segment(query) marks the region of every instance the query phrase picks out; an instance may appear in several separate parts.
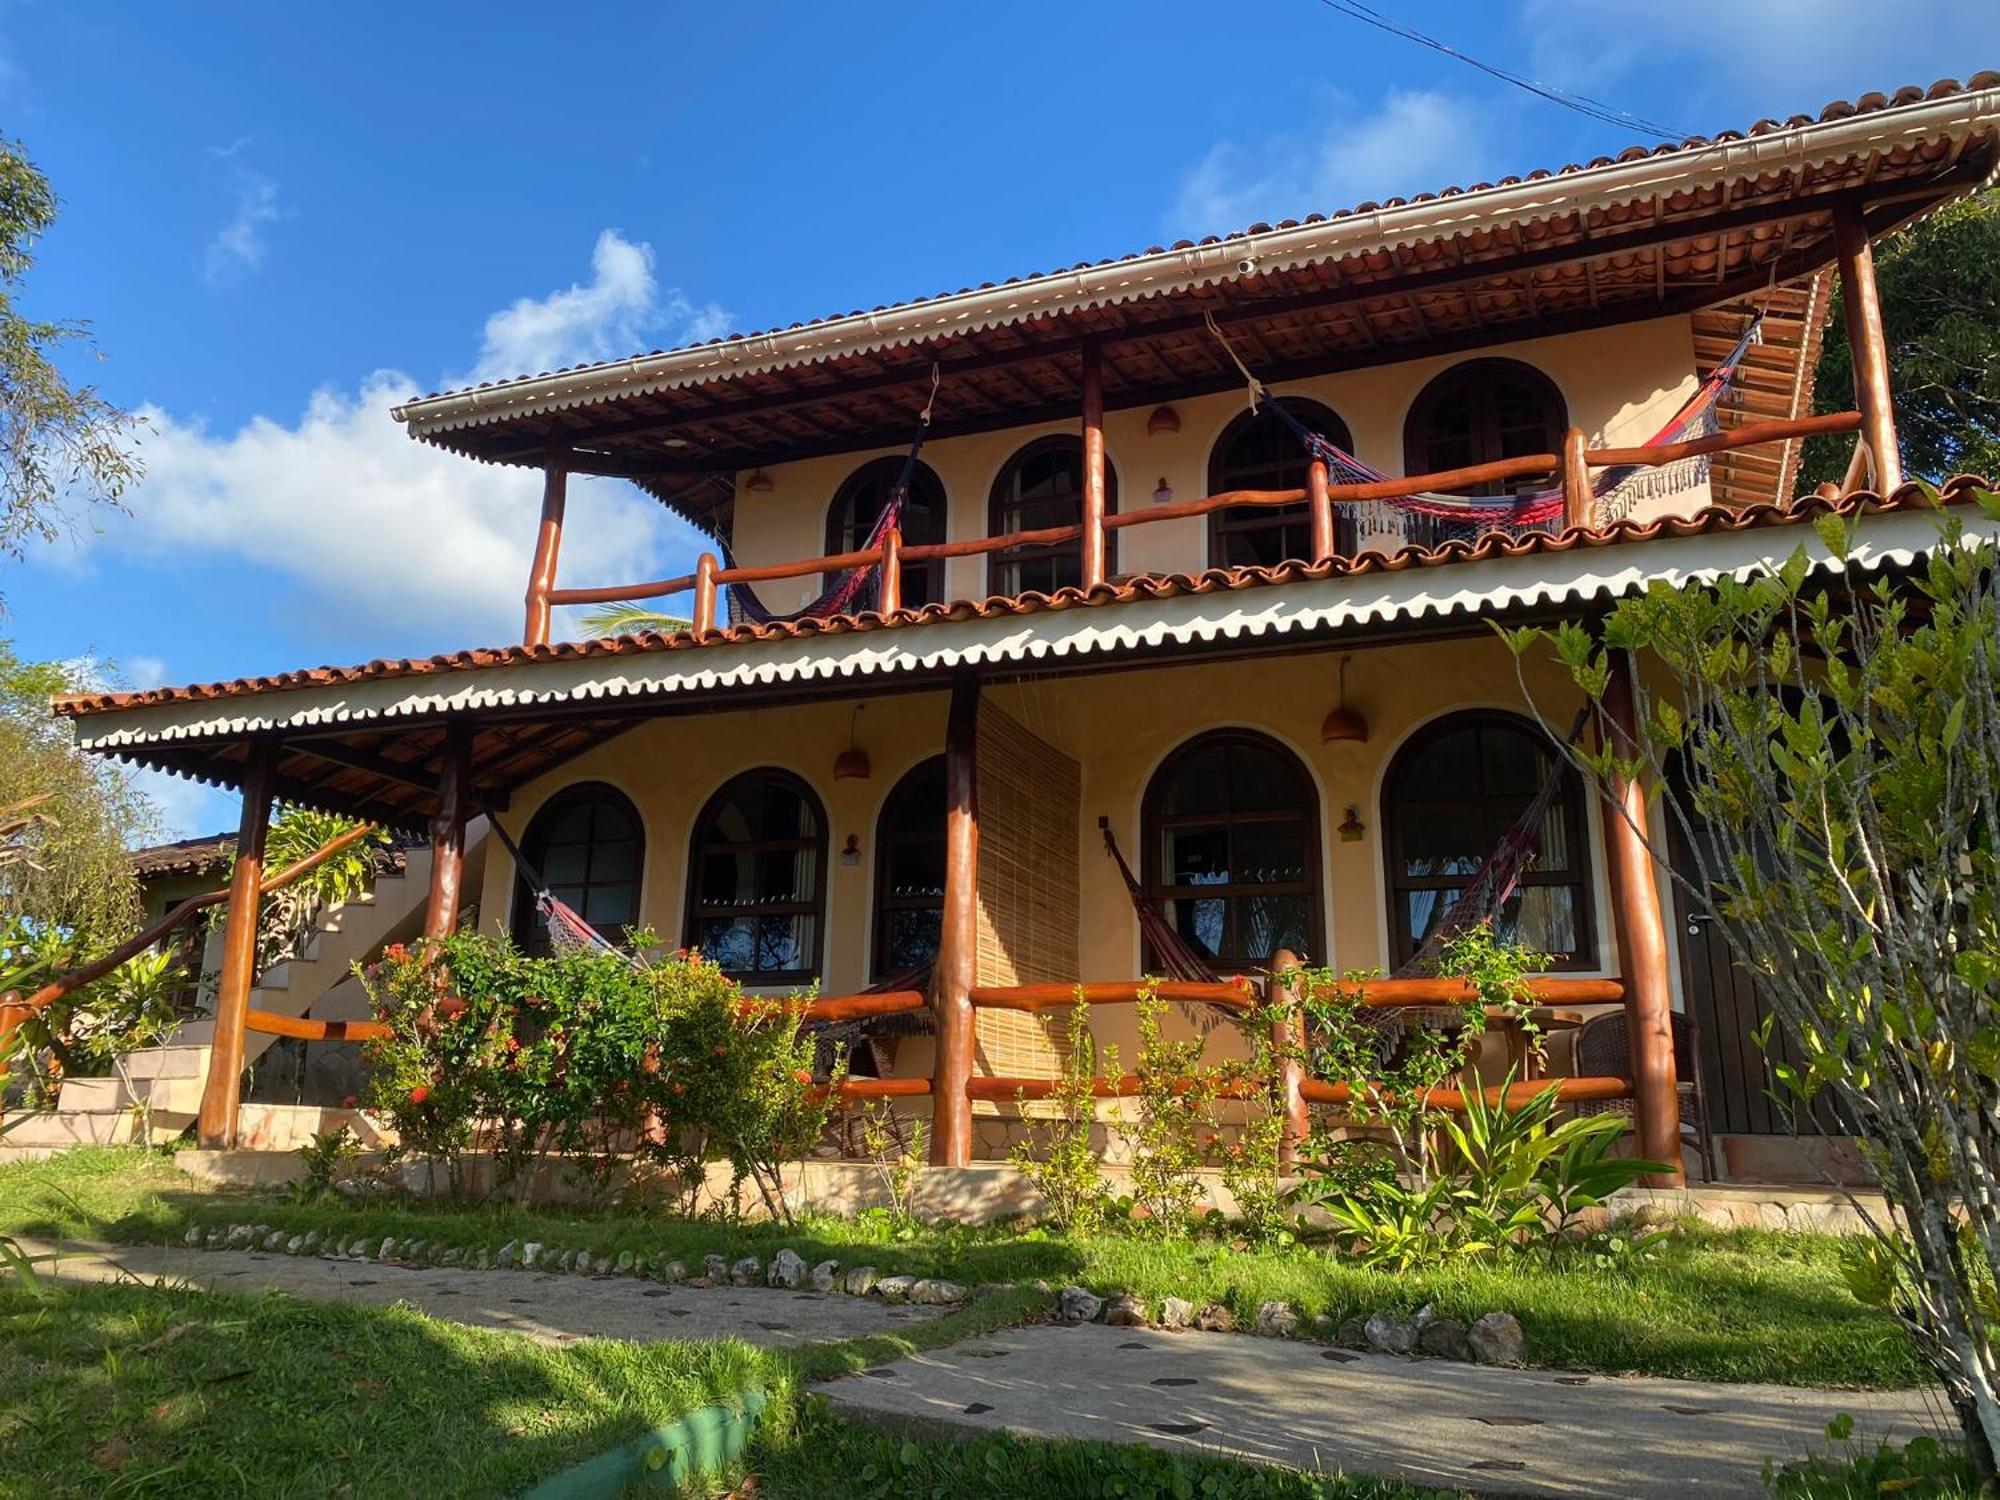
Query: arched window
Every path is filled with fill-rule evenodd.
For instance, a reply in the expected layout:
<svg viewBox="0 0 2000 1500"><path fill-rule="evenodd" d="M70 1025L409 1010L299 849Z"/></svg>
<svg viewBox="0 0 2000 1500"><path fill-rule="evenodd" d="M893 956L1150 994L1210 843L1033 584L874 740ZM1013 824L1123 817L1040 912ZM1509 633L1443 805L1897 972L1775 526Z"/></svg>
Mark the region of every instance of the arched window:
<svg viewBox="0 0 2000 1500"><path fill-rule="evenodd" d="M519 841L524 859L540 874L552 895L583 917L605 938L619 943L638 920L644 848L643 828L636 810L624 795L606 784L581 783L556 794L535 813ZM545 955L551 950L546 922L536 905L535 892L525 874L518 874L512 913L512 935L517 945L530 954Z"/></svg>
<svg viewBox="0 0 2000 1500"><path fill-rule="evenodd" d="M1535 453L1560 453L1568 421L1564 397L1546 375L1519 361L1493 358L1468 361L1444 372L1427 384L1411 408L1405 427L1406 472L1412 474L1435 472ZM1466 488L1454 493L1500 495L1544 488L1550 481L1545 477L1531 477Z"/></svg>
<svg viewBox="0 0 2000 1500"><path fill-rule="evenodd" d="M923 762L904 775L885 801L876 830L876 879L872 978L879 980L933 963L940 939L945 883L945 827L946 805L945 761L941 756Z"/></svg>
<svg viewBox="0 0 2000 1500"><path fill-rule="evenodd" d="M817 797L802 780L788 772L767 768L742 773L724 785L703 808L694 829L686 938L732 977L755 984L804 984L816 979L820 968L826 869L826 818Z"/></svg>
<svg viewBox="0 0 2000 1500"><path fill-rule="evenodd" d="M1466 711L1428 725L1398 753L1385 782L1382 818L1395 963L1407 963L1470 877L1491 854L1537 796L1554 766L1555 749L1537 726L1508 713ZM1499 916L1498 930L1534 951L1554 955L1558 968L1591 968L1589 876L1580 781L1572 770L1542 821L1537 855Z"/></svg>
<svg viewBox="0 0 2000 1500"><path fill-rule="evenodd" d="M828 511L825 542L828 555L858 550L866 544L903 466L904 458L888 456L863 464L843 482ZM945 541L947 502L941 481L930 467L919 460L912 473L900 526L905 543L928 545ZM902 572L902 603L911 608L942 600L942 562L905 563ZM871 608L880 595L873 584L854 608Z"/></svg>
<svg viewBox="0 0 2000 1500"><path fill-rule="evenodd" d="M1322 956L1318 805L1310 778L1298 759L1274 741L1248 730L1221 730L1202 735L1178 748L1149 782L1143 806L1143 881L1147 894L1186 941L1224 970L1248 971L1267 965L1281 947L1306 956Z"/></svg>
<svg viewBox="0 0 2000 1500"><path fill-rule="evenodd" d="M1244 411L1224 430L1210 454L1208 494L1240 490L1305 489L1310 461L1297 435L1275 415ZM1271 566L1287 559L1311 559L1311 522L1308 504L1280 507L1239 506L1209 513L1209 556L1211 567ZM1281 400L1287 412L1349 453L1354 442L1344 421L1331 410L1307 399L1288 397ZM1350 555L1356 548L1353 522L1336 516L1335 550Z"/></svg>
<svg viewBox="0 0 2000 1500"><path fill-rule="evenodd" d="M989 510L989 535L1076 525L1081 521L1084 468L1082 442L1078 436L1054 435L1029 443L1009 460L994 483ZM1082 582L1081 538L1066 542L1015 547L989 556L989 590L996 595L1014 595L1031 591L1049 593L1063 587L1080 587ZM1117 511L1117 475L1106 463L1106 513ZM1111 555L1115 556L1115 532L1106 541Z"/></svg>

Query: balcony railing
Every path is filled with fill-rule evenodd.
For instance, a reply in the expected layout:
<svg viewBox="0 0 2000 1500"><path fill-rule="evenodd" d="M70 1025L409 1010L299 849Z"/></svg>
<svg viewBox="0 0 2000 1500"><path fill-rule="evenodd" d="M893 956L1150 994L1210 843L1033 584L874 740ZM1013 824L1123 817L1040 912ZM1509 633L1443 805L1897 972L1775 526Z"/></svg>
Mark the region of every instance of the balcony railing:
<svg viewBox="0 0 2000 1500"><path fill-rule="evenodd" d="M1562 452L1525 455L1447 470L1354 484L1330 484L1322 464L1314 463L1308 488L1276 490L1237 490L1115 514L1099 514L1080 523L936 543L910 544L892 530L880 546L771 564L723 567L713 554L703 553L692 574L632 584L546 590L545 606L604 604L694 592L693 631L702 635L716 628L719 590L734 584L751 585L805 578L856 568L880 567L879 611L890 614L901 607L903 569L908 565L1087 540L1093 528L1102 533L1241 507L1310 506L1315 563L1334 557L1334 505L1390 501L1427 493L1447 493L1508 481L1560 481L1564 492L1565 529L1591 524L1592 474L1601 469L1660 466L1738 449L1861 430L1863 414L1851 412L1749 424L1706 437L1663 445L1588 449L1582 429L1568 430ZM1859 444L1842 492L1858 487L1867 471L1867 450ZM1106 549L1085 545L1085 556L1102 559ZM1104 582L1103 577L1084 577L1085 588Z"/></svg>

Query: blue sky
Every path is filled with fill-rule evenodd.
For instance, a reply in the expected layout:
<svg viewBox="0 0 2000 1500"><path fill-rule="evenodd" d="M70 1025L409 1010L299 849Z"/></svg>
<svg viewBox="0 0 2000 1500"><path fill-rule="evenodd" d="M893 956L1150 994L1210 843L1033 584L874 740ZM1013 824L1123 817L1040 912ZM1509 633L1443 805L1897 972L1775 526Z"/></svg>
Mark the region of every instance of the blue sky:
<svg viewBox="0 0 2000 1500"><path fill-rule="evenodd" d="M516 632L537 481L420 450L385 415L389 403L421 390L887 302L1272 219L1590 157L1638 138L1541 101L1310 0L990 6L433 4L378 8L0 0L0 107L65 203L28 285L28 311L90 320L103 357L74 367L147 421L129 514L88 517L76 537L0 567L1 631L27 657L93 658L128 685L181 682L502 642ZM1831 99L2000 66L2000 5L1980 0L1884 5L1847 0L1758 0L1693 20L1683 8L1582 0L1392 6L1381 7L1485 58L1699 134L1818 107ZM688 564L692 536L628 487L592 480L573 501L564 570L575 577L655 577ZM150 782L173 834L233 822L230 798L162 777Z"/></svg>

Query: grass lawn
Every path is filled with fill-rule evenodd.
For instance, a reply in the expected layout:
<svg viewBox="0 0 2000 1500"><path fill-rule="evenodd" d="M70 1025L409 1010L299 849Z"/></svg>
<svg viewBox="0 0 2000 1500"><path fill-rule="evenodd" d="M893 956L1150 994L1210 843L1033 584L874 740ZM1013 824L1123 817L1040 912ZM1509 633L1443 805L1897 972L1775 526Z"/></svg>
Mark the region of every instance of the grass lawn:
<svg viewBox="0 0 2000 1500"><path fill-rule="evenodd" d="M306 1229L428 1238L448 1245L497 1246L512 1237L608 1253L656 1251L697 1265L704 1252L767 1255L788 1244L811 1262L824 1258L979 1283L1079 1282L1101 1292L1130 1291L1155 1304L1166 1295L1226 1303L1245 1319L1265 1300L1288 1300L1303 1313L1343 1317L1424 1304L1466 1319L1499 1308L1522 1320L1530 1361L1546 1366L1707 1379L1857 1387L1902 1387L1927 1380L1902 1334L1884 1313L1855 1301L1840 1275L1840 1242L1826 1236L1700 1230L1673 1237L1647 1261L1602 1268L1577 1255L1468 1262L1457 1268L1399 1276L1366 1271L1315 1251L1255 1252L1207 1242L1160 1241L1127 1234L1074 1240L1030 1230L943 1228L897 1240L882 1222L817 1219L790 1230L767 1224L726 1225L642 1216L388 1203L289 1205L277 1194L221 1190L178 1171L164 1155L127 1149L76 1151L43 1163L0 1167L0 1232L159 1242L177 1239L189 1226L249 1221Z"/></svg>
<svg viewBox="0 0 2000 1500"><path fill-rule="evenodd" d="M786 1425L793 1374L786 1362L736 1342L694 1344L588 1341L557 1349L519 1337L439 1322L410 1310L110 1284L28 1286L0 1279L0 1496L256 1497L260 1500L396 1497L479 1500L511 1494L691 1409L759 1384L777 1394L779 1426Z"/></svg>
<svg viewBox="0 0 2000 1500"><path fill-rule="evenodd" d="M949 1496L956 1500L1095 1500L1116 1497L1201 1497L1205 1500L1465 1500L1465 1492L1417 1488L1398 1481L1303 1474L1220 1459L1167 1453L1144 1447L978 1436L963 1442L913 1436L850 1422L825 1411L814 1411L801 1422L757 1442L749 1458L758 1477L757 1500L906 1500L918 1496Z"/></svg>

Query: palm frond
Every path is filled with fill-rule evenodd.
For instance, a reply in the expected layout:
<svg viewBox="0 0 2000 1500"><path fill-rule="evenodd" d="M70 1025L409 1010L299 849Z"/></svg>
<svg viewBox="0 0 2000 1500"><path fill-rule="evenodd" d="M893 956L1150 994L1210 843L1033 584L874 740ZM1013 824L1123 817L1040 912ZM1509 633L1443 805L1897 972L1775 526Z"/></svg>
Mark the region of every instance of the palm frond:
<svg viewBox="0 0 2000 1500"><path fill-rule="evenodd" d="M657 633L668 634L688 630L692 624L687 619L653 611L631 601L620 601L598 607L585 614L582 621L585 629L591 637Z"/></svg>

